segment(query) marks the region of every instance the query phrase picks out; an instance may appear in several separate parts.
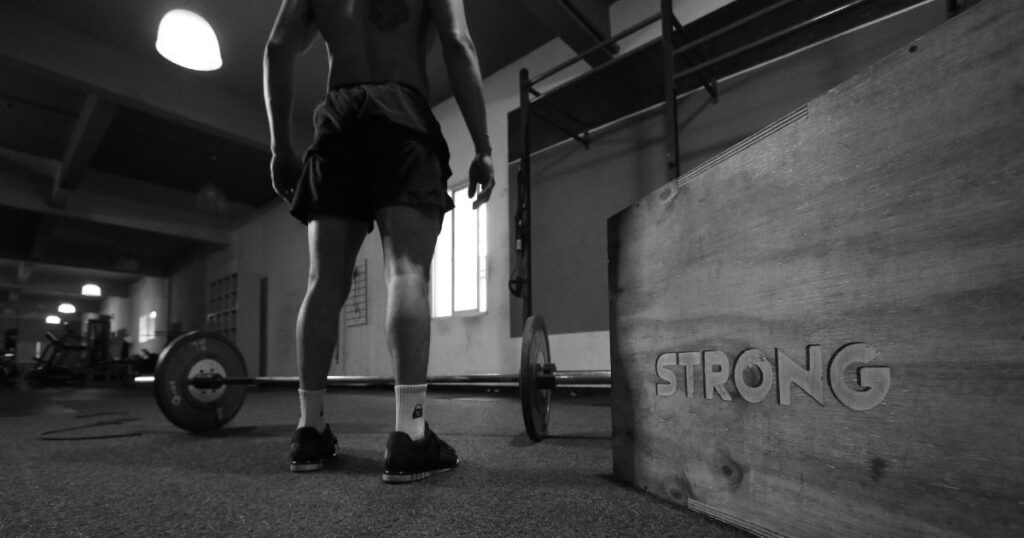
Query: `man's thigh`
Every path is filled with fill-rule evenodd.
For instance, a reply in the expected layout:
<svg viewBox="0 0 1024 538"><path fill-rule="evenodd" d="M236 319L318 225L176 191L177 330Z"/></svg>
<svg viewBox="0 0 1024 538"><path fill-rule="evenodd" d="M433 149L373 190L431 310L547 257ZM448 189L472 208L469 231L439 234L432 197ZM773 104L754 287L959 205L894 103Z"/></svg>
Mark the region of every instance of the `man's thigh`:
<svg viewBox="0 0 1024 538"><path fill-rule="evenodd" d="M309 244L311 277L334 277L341 278L350 277L355 260L368 231L367 223L362 221L331 216L319 216L309 223L307 232Z"/></svg>

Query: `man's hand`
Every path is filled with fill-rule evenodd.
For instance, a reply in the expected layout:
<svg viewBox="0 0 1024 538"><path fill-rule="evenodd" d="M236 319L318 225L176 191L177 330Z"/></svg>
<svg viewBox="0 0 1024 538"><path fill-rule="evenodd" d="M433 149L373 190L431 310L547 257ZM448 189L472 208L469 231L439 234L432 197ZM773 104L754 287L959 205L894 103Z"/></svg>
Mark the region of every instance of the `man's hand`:
<svg viewBox="0 0 1024 538"><path fill-rule="evenodd" d="M471 199L476 195L476 199L473 204L473 208L477 209L488 201L495 185L493 165L491 156L486 154L478 154L471 164L469 178L470 178L468 195ZM477 188L481 188L477 196Z"/></svg>
<svg viewBox="0 0 1024 538"><path fill-rule="evenodd" d="M301 173L302 167L302 163L294 152L284 152L276 153L272 156L271 165L271 176L273 189L286 202L290 204L295 193L295 189Z"/></svg>

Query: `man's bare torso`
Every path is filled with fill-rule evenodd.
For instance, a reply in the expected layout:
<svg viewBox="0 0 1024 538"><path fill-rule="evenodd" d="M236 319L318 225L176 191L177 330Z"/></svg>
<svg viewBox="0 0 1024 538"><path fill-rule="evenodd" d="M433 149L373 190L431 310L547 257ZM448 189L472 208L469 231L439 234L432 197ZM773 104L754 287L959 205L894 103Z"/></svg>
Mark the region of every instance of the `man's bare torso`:
<svg viewBox="0 0 1024 538"><path fill-rule="evenodd" d="M425 63L429 22L427 0L308 0L315 23L327 43L330 65L329 86L394 81L403 82L417 88L427 96L428 90Z"/></svg>

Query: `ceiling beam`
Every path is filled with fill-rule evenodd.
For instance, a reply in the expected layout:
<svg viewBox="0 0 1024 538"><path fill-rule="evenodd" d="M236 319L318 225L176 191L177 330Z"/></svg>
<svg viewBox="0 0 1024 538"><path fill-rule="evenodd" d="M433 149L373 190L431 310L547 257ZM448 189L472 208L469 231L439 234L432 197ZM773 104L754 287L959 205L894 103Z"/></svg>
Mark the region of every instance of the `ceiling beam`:
<svg viewBox="0 0 1024 538"><path fill-rule="evenodd" d="M43 262L18 260L0 257L0 266L8 266L14 270L7 274L0 273L0 289L16 289L28 295L80 295L82 283L89 282L99 284L105 296L129 297L132 285L143 275L113 271L108 268L98 269L90 269L74 266ZM86 297L82 300L95 300L92 298ZM28 272L27 276L21 277Z"/></svg>
<svg viewBox="0 0 1024 538"><path fill-rule="evenodd" d="M58 251L52 252L45 261L84 268L113 270L124 273L162 277L170 275L172 261L164 258L142 257L127 253L123 254L91 248L77 248L64 247Z"/></svg>
<svg viewBox="0 0 1024 538"><path fill-rule="evenodd" d="M71 301L77 303L100 303L104 299L84 296L80 292L80 284L71 283L67 286L62 283L50 283L48 284L18 288L16 296L12 300L8 292L8 299L14 301L23 300L38 300L51 301L55 298L62 301ZM130 286L122 285L106 285L99 283L106 296L130 297ZM0 289L14 289L7 283L0 281Z"/></svg>
<svg viewBox="0 0 1024 538"><path fill-rule="evenodd" d="M6 301L0 301L0 314L9 318L43 320L49 315L58 315L63 319L78 319L86 313L101 313L103 302L87 298L83 298L79 295L75 296L62 295L49 297L41 296L30 296L20 295ZM70 315L58 314L56 306L62 302L69 302L75 305L77 312Z"/></svg>
<svg viewBox="0 0 1024 538"><path fill-rule="evenodd" d="M66 205L66 191L73 191L78 188L85 171L106 134L118 109L117 105L90 92L85 99L54 181L52 200L59 208Z"/></svg>
<svg viewBox="0 0 1024 538"><path fill-rule="evenodd" d="M140 201L104 194L80 191L61 209L54 207L51 203L49 188L52 176L47 169L33 170L27 161L12 158L12 152L0 150L0 202L0 206L37 213L91 221L104 224L146 231L208 243L217 246L227 246L230 242L229 227L218 219L155 200Z"/></svg>
<svg viewBox="0 0 1024 538"><path fill-rule="evenodd" d="M579 55L596 45L610 36L609 6L605 0L519 0L525 8L546 25ZM617 49L612 46L598 51L584 58L592 67L611 60Z"/></svg>
<svg viewBox="0 0 1024 538"><path fill-rule="evenodd" d="M255 147L268 148L268 132L262 103L245 99L237 94L204 81L199 77L109 44L16 7L7 2L0 2L0 58L96 93L120 104L132 106L187 123Z"/></svg>
<svg viewBox="0 0 1024 538"><path fill-rule="evenodd" d="M18 286L22 285L28 282L34 270L34 264L30 263L31 262L19 261L17 268L17 277L16 281Z"/></svg>

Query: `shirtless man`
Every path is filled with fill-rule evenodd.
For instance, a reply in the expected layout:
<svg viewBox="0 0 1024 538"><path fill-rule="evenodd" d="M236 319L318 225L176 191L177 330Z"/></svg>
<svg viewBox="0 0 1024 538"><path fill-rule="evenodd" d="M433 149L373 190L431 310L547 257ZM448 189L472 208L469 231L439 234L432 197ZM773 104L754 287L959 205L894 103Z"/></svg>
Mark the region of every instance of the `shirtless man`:
<svg viewBox="0 0 1024 538"><path fill-rule="evenodd" d="M364 239L376 222L381 234L387 291L386 332L395 377L396 427L388 438L382 480L391 483L412 482L453 468L459 463L455 451L427 427L424 416L430 330L429 286L430 264L444 213L454 207L445 187L450 174L448 148L427 101L426 55L433 28L439 37L453 92L475 144L475 156L470 167L470 197L476 196L474 208L488 201L495 184L478 61L466 24L463 0L284 0L264 52L264 90L271 132L273 189L291 205L291 214L307 225L310 259L308 287L297 319L297 353L299 374L300 420L291 443L291 471L315 471L337 453L337 440L323 419L323 400L331 356L337 341L339 314L349 292L354 261ZM329 56L329 92L314 113L315 138L301 161L290 143L293 61L308 48L318 32L326 40Z"/></svg>

